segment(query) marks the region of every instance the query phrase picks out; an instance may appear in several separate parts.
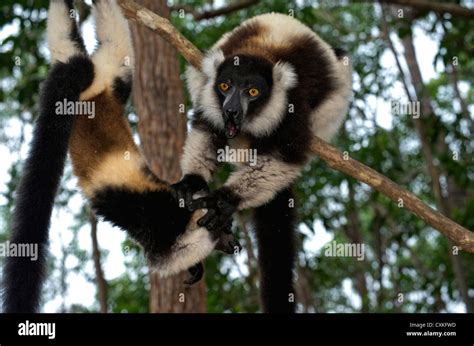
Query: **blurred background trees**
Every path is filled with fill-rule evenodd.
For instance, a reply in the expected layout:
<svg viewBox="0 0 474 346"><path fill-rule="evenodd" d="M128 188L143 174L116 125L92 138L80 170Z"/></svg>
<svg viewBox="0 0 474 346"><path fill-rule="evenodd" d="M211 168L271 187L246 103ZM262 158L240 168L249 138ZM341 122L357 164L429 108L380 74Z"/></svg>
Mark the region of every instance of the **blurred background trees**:
<svg viewBox="0 0 474 346"><path fill-rule="evenodd" d="M279 0L210 1L206 0L150 1L140 2L160 14L169 15L178 29L200 49L207 49L223 34L251 16L273 11L292 15L311 27L333 46L343 48L350 54L354 68L354 99L346 122L335 143L340 150L389 177L468 229L474 229L474 118L473 114L474 28L472 21L462 16L419 8L369 2L303 0L294 2ZM298 183L299 243L296 286L299 312L431 312L474 311L474 256L459 251L444 237L380 194L338 172L330 170L320 160L314 160L305 170ZM234 226L244 249L238 256L229 257L216 253L207 260L205 282L188 290L181 285L182 276L163 281L151 275L140 249L117 230L93 219L79 194L69 167L57 200L53 228L57 228L50 260L50 276L46 286L44 304L47 311L98 311L121 312L172 311L259 312L255 241L248 213L238 215ZM48 55L45 39L46 1L4 1L0 7L0 79L0 151L2 168L0 172L0 243L7 239L14 192L25 155L37 106L39 85L48 71ZM180 80L186 63L156 35L133 24L132 29L137 55L137 72L129 119L153 169L162 177L172 181L179 179L178 157L184 139L186 119L193 112ZM333 241L340 243L361 243L365 245L365 259L325 256L325 247ZM107 239L124 239L119 260L110 258ZM92 300L70 293L94 284L98 295ZM396 105L420 102L420 115L397 111ZM89 6L80 5L79 11L84 30L90 25ZM448 2L453 5L473 8L474 4L467 0ZM225 180L228 168L218 173L218 180ZM212 11L233 6L220 14ZM179 104L184 104L186 112L180 112ZM110 273L112 267L123 268Z"/></svg>

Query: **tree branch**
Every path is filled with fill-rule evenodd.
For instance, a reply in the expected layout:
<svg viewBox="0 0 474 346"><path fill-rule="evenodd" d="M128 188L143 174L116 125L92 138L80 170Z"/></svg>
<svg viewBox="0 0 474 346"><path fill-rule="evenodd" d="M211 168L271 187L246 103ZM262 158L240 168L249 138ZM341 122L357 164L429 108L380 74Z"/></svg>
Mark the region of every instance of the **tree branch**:
<svg viewBox="0 0 474 346"><path fill-rule="evenodd" d="M427 205L410 192L400 187L387 177L357 161L348 157L346 159L343 154L333 147L316 136L313 140L312 151L328 164L328 166L344 173L358 180L367 184L386 196L397 204L403 203L403 207L442 233L464 250L470 252L474 252L474 233L461 226L442 214Z"/></svg>
<svg viewBox="0 0 474 346"><path fill-rule="evenodd" d="M190 64L199 69L200 69L202 58L202 53L186 38L182 34L178 32L168 19L162 17L131 0L118 0L118 2L124 11L124 15L128 18L147 27L159 35L178 50Z"/></svg>
<svg viewBox="0 0 474 346"><path fill-rule="evenodd" d="M469 8L464 7L454 3L445 3L437 2L429 0L379 0L379 2L395 5L407 6L418 9L423 10L433 11L441 14L448 13L454 16L467 18L470 19L474 19L474 10Z"/></svg>
<svg viewBox="0 0 474 346"><path fill-rule="evenodd" d="M175 5L170 7L170 10L176 11L183 10L186 12L191 14L195 20L200 21L198 20L209 19L223 15L226 15L233 12L249 7L259 2L259 0L240 0L233 3L227 6L202 12L196 11L192 6L188 5Z"/></svg>
<svg viewBox="0 0 474 346"><path fill-rule="evenodd" d="M403 207L449 238L458 246L465 251L474 253L474 233L468 230L427 205L414 195L396 184L391 180L376 171L353 159L346 157L335 148L318 137L314 137L312 145L312 152L327 163L329 167L342 172L372 187L398 204L402 202ZM119 0L120 5L124 8L127 17L149 28L157 33L177 49L191 65L200 69L203 55L194 45L180 34L169 21L159 16L130 0Z"/></svg>

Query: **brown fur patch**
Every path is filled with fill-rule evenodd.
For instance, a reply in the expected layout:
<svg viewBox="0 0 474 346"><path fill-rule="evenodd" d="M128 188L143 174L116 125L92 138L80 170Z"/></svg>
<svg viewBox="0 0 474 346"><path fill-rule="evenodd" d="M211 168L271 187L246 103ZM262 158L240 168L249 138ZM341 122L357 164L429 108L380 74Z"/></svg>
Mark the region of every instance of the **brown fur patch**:
<svg viewBox="0 0 474 346"><path fill-rule="evenodd" d="M87 180L84 180L82 186L84 191L87 196L92 197L96 191L103 189L106 186L112 186L126 189L135 192L141 192L157 190L168 190L168 186L154 181L148 178L143 172L143 157L137 152L131 153L128 158L121 152L113 152L106 155L101 161L96 169L91 172Z"/></svg>
<svg viewBox="0 0 474 346"><path fill-rule="evenodd" d="M91 197L94 191L106 185L113 185L127 187L136 191L143 191L147 189L167 189L168 185L152 179L146 174L144 169L146 165L133 139L131 130L123 114L124 110L122 105L109 93L104 92L88 101L95 102L95 117L90 119L85 116L77 116L70 141L70 152L74 173L79 179L79 183L87 196Z"/></svg>

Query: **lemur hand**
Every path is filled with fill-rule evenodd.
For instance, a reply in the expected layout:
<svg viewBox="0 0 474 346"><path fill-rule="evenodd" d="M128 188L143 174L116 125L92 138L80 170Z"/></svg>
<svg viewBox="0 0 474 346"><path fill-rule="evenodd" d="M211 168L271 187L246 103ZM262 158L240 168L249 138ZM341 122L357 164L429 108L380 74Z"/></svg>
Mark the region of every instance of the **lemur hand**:
<svg viewBox="0 0 474 346"><path fill-rule="evenodd" d="M227 222L227 223L223 225L221 229L218 232L221 234L218 234L218 241L215 247L215 249L223 252L227 254L237 254L241 251L242 247L238 241L237 241L232 233L232 227L233 219L234 218L230 217ZM216 234L216 232L213 233Z"/></svg>
<svg viewBox="0 0 474 346"><path fill-rule="evenodd" d="M188 206L190 211L194 211L198 209L208 209L207 213L196 222L200 226L205 227L212 233L216 233L218 238L225 228L229 229L229 222L232 223L232 215L237 209L239 199L230 191L225 188L221 188L204 197L193 200Z"/></svg>
<svg viewBox="0 0 474 346"><path fill-rule="evenodd" d="M190 277L184 281L184 284L188 285L192 285L201 280L203 276L204 271L204 267L201 261L193 266L189 268L188 267L188 272L190 275Z"/></svg>
<svg viewBox="0 0 474 346"><path fill-rule="evenodd" d="M189 174L184 176L178 183L171 185L173 196L180 202L184 200L185 206L189 208L189 204L193 201L193 196L196 192L203 191L208 192L209 189L205 180L201 176L193 174Z"/></svg>

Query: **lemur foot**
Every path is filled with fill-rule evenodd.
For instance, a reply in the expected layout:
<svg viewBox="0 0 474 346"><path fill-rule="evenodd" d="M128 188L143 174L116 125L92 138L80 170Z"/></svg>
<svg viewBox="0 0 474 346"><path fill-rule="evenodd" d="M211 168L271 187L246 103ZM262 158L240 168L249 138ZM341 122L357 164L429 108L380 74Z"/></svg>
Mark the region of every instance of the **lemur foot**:
<svg viewBox="0 0 474 346"><path fill-rule="evenodd" d="M215 249L228 254L235 254L236 250L240 251L242 247L232 234L231 230L232 226L232 214L235 208L225 208L224 204L225 213L221 213L217 219L213 222L209 219L217 218L217 210L209 209L206 215L198 221L198 225L206 227L213 235L215 239L219 239ZM211 198L195 203L192 202L201 200L200 199L194 200L194 195L199 192L209 193L209 189L205 180L199 175L189 174L191 175L185 175L181 181L172 185L172 192L175 198L180 202L184 201L184 205L191 211L202 208L202 205L211 203L205 202L211 200L217 202L216 196L221 196L215 192L209 196Z"/></svg>
<svg viewBox="0 0 474 346"><path fill-rule="evenodd" d="M232 225L233 221L232 217L228 219L226 224L216 232L213 233L214 237L219 240L218 241L215 248L220 251L227 254L235 254L240 252L242 248L240 244L235 238L232 232Z"/></svg>
<svg viewBox="0 0 474 346"><path fill-rule="evenodd" d="M187 280L184 281L184 284L188 285L192 285L196 283L201 280L203 276L204 270L203 264L200 262L187 269L190 276Z"/></svg>
<svg viewBox="0 0 474 346"><path fill-rule="evenodd" d="M227 254L231 255L232 254L237 254L241 252L242 247L238 241L236 240L232 234L227 234L223 233L219 238L218 242L216 245L215 249Z"/></svg>
<svg viewBox="0 0 474 346"><path fill-rule="evenodd" d="M171 185L173 195L180 204L184 201L184 206L188 207L193 200L193 195L198 192L202 191L208 193L209 189L206 182L203 178L198 175L185 175L182 180L175 184Z"/></svg>

